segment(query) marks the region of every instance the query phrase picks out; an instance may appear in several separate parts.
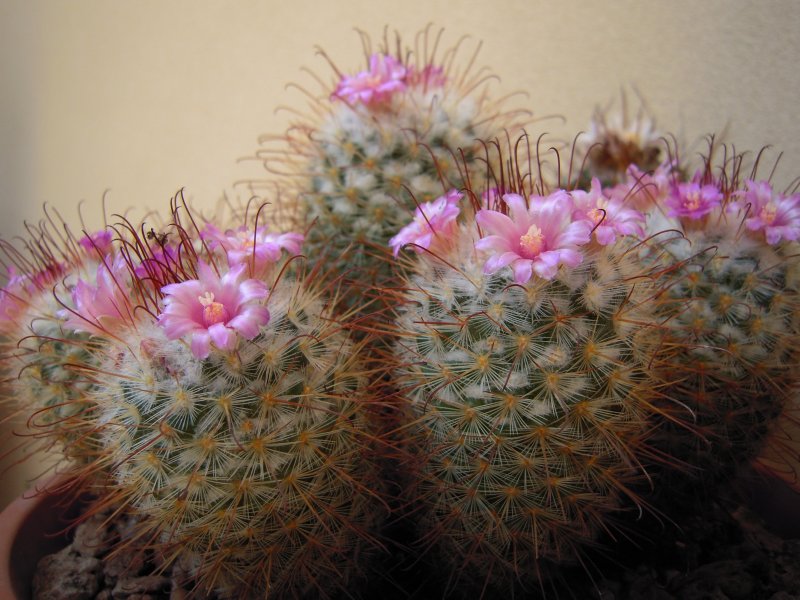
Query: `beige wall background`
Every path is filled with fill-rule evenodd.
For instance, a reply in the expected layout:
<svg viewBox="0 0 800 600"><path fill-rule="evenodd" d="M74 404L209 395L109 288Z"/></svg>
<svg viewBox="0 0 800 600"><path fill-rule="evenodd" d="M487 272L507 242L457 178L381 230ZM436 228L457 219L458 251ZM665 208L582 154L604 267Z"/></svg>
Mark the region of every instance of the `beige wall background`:
<svg viewBox="0 0 800 600"><path fill-rule="evenodd" d="M100 224L101 199L106 189L108 212L134 207L162 208L179 187L200 208L212 206L236 180L264 174L256 162L236 160L255 152L258 134L282 132L289 118L274 108L299 101L300 96L284 87L291 81L306 81L302 66L329 75L326 63L313 50L321 45L344 71L360 69L364 60L355 26L379 38L386 24L409 38L429 22L445 28L445 41L451 43L466 33L484 43L479 62L491 66L500 77L497 92L525 91L524 105L538 116L559 114L566 120L546 119L534 129L567 138L586 126L594 107L617 97L622 86L636 85L662 128L690 144L707 133L728 129L726 139L742 149L756 149L768 143L785 152L777 181L787 182L800 172L800 121L796 112L800 91L800 3L795 0L616 1L564 0L408 0L392 3L374 0L316 1L61 0L0 0L0 236L8 238L22 231L23 220L37 220L46 201L77 226L77 204L84 199L84 217L92 227ZM0 506L26 485L24 473L1 474Z"/></svg>

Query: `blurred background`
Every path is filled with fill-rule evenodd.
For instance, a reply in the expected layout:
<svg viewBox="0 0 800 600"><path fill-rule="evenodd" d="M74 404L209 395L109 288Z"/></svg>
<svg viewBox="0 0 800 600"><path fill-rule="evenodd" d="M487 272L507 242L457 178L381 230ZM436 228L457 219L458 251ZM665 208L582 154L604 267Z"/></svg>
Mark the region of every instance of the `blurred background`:
<svg viewBox="0 0 800 600"><path fill-rule="evenodd" d="M795 0L616 1L568 0L408 0L396 3L361 0L341 0L336 2L255 0L197 2L186 0L0 0L0 237L9 238L22 232L23 221L39 221L44 203L53 206L79 231L78 204L89 228L101 226L104 194L106 212L162 210L180 187L197 209L212 208L237 180L267 176L253 156L261 134L283 132L290 118L278 105L303 106L302 96L286 84L309 81L303 66L328 78L332 72L314 47L323 47L341 70L352 73L366 64L356 26L378 40L387 25L408 40L428 23L445 30L443 45L452 45L464 34L483 44L478 61L498 74L497 94L525 92L516 102L542 118L530 130L568 140L587 127L594 108L619 98L621 88L640 91L662 132L673 132L690 150L701 151L703 135L725 131L724 140L743 150L772 145L771 160L785 152L775 180L785 185L800 173L800 125L797 108L800 91L800 4ZM21 491L40 467L31 460L27 466L0 473L0 508Z"/></svg>

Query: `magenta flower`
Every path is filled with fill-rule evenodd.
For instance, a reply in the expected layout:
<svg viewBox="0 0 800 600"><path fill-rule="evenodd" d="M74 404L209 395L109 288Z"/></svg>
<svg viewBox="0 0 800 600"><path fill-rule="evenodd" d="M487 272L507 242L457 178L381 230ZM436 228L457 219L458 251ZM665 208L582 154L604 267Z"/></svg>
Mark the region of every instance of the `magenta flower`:
<svg viewBox="0 0 800 600"><path fill-rule="evenodd" d="M78 241L79 245L88 253L98 252L100 256L104 256L110 252L113 239L113 234L111 230L105 229L86 235Z"/></svg>
<svg viewBox="0 0 800 600"><path fill-rule="evenodd" d="M574 203L570 195L564 190L559 190L546 197L531 196L527 207L524 198L516 194L507 194L502 197L509 209L510 215L491 210L479 210L476 215L476 221L489 235L477 241L474 248L492 253L484 267L485 273L493 273L506 266L512 267L515 283L525 284L534 274L544 279L554 279L561 264L573 267L581 263L584 257L578 247L589 242L594 223L587 219L573 220Z"/></svg>
<svg viewBox="0 0 800 600"><path fill-rule="evenodd" d="M435 240L439 239L443 241L450 237L460 210L458 204L463 196L457 190L452 189L445 195L440 197L433 201L419 205L416 209L413 221L404 227L393 237L389 240L389 244L393 249L393 253L396 258L401 249L408 244L414 244L413 249L419 253L426 249L430 249Z"/></svg>
<svg viewBox="0 0 800 600"><path fill-rule="evenodd" d="M79 278L71 294L74 309L61 311L60 315L66 319L64 326L74 331L88 333L101 336L107 335L109 328L116 322L129 320L133 315L130 307L127 264L122 257L118 256L110 267L105 263L98 265L96 273L96 284L91 284Z"/></svg>
<svg viewBox="0 0 800 600"><path fill-rule="evenodd" d="M400 62L390 55L374 54L370 57L368 70L360 72L354 76L344 76L338 85L332 96L341 98L352 104L359 102L366 104L381 102L389 98L393 93L405 90L407 70Z"/></svg>
<svg viewBox="0 0 800 600"><path fill-rule="evenodd" d="M141 279L151 278L159 280L173 271L174 267L178 266L178 252L177 247L171 244L167 244L156 249L151 248L151 257L145 259L138 265L134 269L134 274Z"/></svg>
<svg viewBox="0 0 800 600"><path fill-rule="evenodd" d="M299 255L304 238L303 234L291 232L279 234L268 233L266 227L258 227L255 231L243 226L235 230L228 230L223 233L218 228L211 224L207 224L200 236L209 241L210 248L222 247L226 252L229 265L249 264L253 261L254 271L258 272L268 264L279 260L284 249L291 255Z"/></svg>
<svg viewBox="0 0 800 600"><path fill-rule="evenodd" d="M195 357L203 359L208 357L212 341L218 349L229 350L235 348L240 333L245 339L253 339L269 320L269 311L260 303L269 294L265 283L255 279L242 280L246 268L244 264L235 265L220 278L209 265L201 261L198 265L199 279L164 286L161 290L164 295L164 310L157 318L169 339L177 339L191 334L191 350Z"/></svg>
<svg viewBox="0 0 800 600"><path fill-rule="evenodd" d="M769 182L746 180L746 190L738 194L742 199L730 204L730 209L746 210L749 216L745 221L745 226L752 231L764 230L768 244L776 244L783 240L794 241L800 239L800 194L785 196L774 192Z"/></svg>
<svg viewBox="0 0 800 600"><path fill-rule="evenodd" d="M711 212L715 208L720 206L723 196L716 186L707 184L702 186L695 182L677 184L664 202L668 209L667 216L674 217L687 217L691 219L699 219Z"/></svg>
<svg viewBox="0 0 800 600"><path fill-rule="evenodd" d="M590 192L578 190L571 192L576 207L573 213L573 219L588 219L594 223L594 232L597 242L602 245L608 245L614 243L618 235L634 235L640 238L644 237L645 216L640 212L625 206L624 201L625 196L613 195L609 197L605 196L599 179L593 177Z"/></svg>

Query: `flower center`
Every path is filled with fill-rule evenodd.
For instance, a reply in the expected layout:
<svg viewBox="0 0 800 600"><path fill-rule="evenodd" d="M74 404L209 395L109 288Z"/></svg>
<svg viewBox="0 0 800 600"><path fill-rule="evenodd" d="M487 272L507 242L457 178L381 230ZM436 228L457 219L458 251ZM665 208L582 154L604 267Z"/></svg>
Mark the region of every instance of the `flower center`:
<svg viewBox="0 0 800 600"><path fill-rule="evenodd" d="M762 208L758 216L765 225L772 225L777 217L777 207L774 202L769 202Z"/></svg>
<svg viewBox="0 0 800 600"><path fill-rule="evenodd" d="M605 218L608 204L608 202L605 198L601 198L596 201L596 206L588 212L588 217L593 220L594 224L597 225Z"/></svg>
<svg viewBox="0 0 800 600"><path fill-rule="evenodd" d="M203 307L203 318L205 326L209 327L214 324L227 322L229 318L229 313L223 304L218 302L214 301L214 293L206 291L203 295L198 296L198 300Z"/></svg>
<svg viewBox="0 0 800 600"><path fill-rule="evenodd" d="M686 209L692 211L698 210L701 207L702 201L701 195L699 191L689 191L685 196L683 204Z"/></svg>
<svg viewBox="0 0 800 600"><path fill-rule="evenodd" d="M239 244L240 248L252 250L255 245L254 237L251 231L240 231L236 233L235 238Z"/></svg>
<svg viewBox="0 0 800 600"><path fill-rule="evenodd" d="M530 226L526 234L522 235L519 242L525 258L534 258L541 253L545 245L544 240L544 236L540 228L534 224Z"/></svg>

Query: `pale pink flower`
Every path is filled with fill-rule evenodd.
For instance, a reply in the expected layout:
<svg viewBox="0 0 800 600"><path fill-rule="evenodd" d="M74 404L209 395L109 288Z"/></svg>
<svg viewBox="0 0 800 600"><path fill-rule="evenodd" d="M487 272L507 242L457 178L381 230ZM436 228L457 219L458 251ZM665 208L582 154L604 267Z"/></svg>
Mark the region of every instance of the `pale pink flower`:
<svg viewBox="0 0 800 600"><path fill-rule="evenodd" d="M579 265L584 259L579 246L589 243L594 223L587 219L572 220L575 204L567 191L559 190L546 197L531 196L527 207L523 197L516 194L507 194L502 197L509 210L509 215L491 210L480 210L476 215L477 224L488 234L474 244L477 250L492 252L484 267L485 273L493 273L506 266L512 267L515 283L522 284L530 280L533 274L549 280L555 277L561 263L571 267Z"/></svg>
<svg viewBox="0 0 800 600"><path fill-rule="evenodd" d="M675 165L665 161L651 173L640 170L637 165L631 164L626 171L627 181L619 184L612 189L609 195L619 197L627 197L626 204L633 208L644 211L648 211L655 206L661 204L666 197L671 193L675 177L674 170Z"/></svg>
<svg viewBox="0 0 800 600"><path fill-rule="evenodd" d="M9 267L7 272L8 280L5 286L0 290L0 330L9 331L19 326L19 322L23 312L33 297L43 293L51 294L54 286L68 271L68 265L55 262L34 273L18 273L13 266Z"/></svg>
<svg viewBox="0 0 800 600"><path fill-rule="evenodd" d="M590 192L579 190L571 192L575 205L573 219L587 219L593 222L595 238L600 245L609 245L616 241L617 236L634 235L640 238L644 237L645 216L639 211L625 207L624 196L606 196L598 178L593 177Z"/></svg>
<svg viewBox="0 0 800 600"><path fill-rule="evenodd" d="M167 285L160 289L164 295L164 310L157 318L169 339L177 339L191 334L191 350L195 357L203 359L209 356L212 341L218 349L230 350L236 347L239 334L246 339L253 339L269 320L269 311L260 303L269 295L265 282L254 279L242 280L247 266L243 264L235 265L221 277L207 264L201 261L197 263L199 279Z"/></svg>
<svg viewBox="0 0 800 600"><path fill-rule="evenodd" d="M800 238L800 193L788 196L774 192L769 182L746 180L746 190L737 194L742 199L731 203L729 210L745 210L748 216L745 220L745 226L752 231L763 230L768 244L776 244L783 240L794 241Z"/></svg>
<svg viewBox="0 0 800 600"><path fill-rule="evenodd" d="M720 205L723 198L723 195L716 186L708 184L704 185L695 182L681 183L673 187L672 191L663 202L668 209L667 216L674 217L687 217L691 219L699 219L706 215Z"/></svg>
<svg viewBox="0 0 800 600"><path fill-rule="evenodd" d="M94 233L86 235L79 240L79 245L88 253L99 253L100 256L106 256L111 250L113 238L113 232L107 228Z"/></svg>
<svg viewBox="0 0 800 600"><path fill-rule="evenodd" d="M444 241L450 237L460 211L459 202L463 196L457 190L453 189L433 201L419 205L416 209L413 221L404 227L393 237L389 240L389 244L393 249L394 257L398 256L401 249L408 244L413 244L413 249L419 253L426 249L430 249L436 239Z"/></svg>
<svg viewBox="0 0 800 600"><path fill-rule="evenodd" d="M304 238L302 234L293 232L277 234L268 232L266 227L258 227L255 231L244 226L234 230L227 230L223 233L218 228L208 223L201 234L204 239L208 240L211 248L221 247L225 250L230 266L241 264L252 264L255 271L259 271L268 264L279 260L284 249L291 255L299 255Z"/></svg>
<svg viewBox="0 0 800 600"><path fill-rule="evenodd" d="M426 88L435 87L443 87L446 83L447 79L444 73L444 69L440 66L428 65L420 70L413 66L408 67L406 81L409 86L422 86Z"/></svg>
<svg viewBox="0 0 800 600"><path fill-rule="evenodd" d="M98 265L96 273L96 284L91 284L79 278L71 294L73 309L60 311L60 316L66 319L63 327L79 332L84 332L104 337L115 323L128 320L132 317L129 296L129 277L126 261L119 255L109 267L105 262Z"/></svg>
<svg viewBox="0 0 800 600"><path fill-rule="evenodd" d="M367 104L380 102L389 98L393 93L405 90L407 70L400 62L390 55L380 54L373 54L369 60L369 69L358 73L353 76L344 76L338 85L332 96L341 98L347 102L353 104L360 102Z"/></svg>

